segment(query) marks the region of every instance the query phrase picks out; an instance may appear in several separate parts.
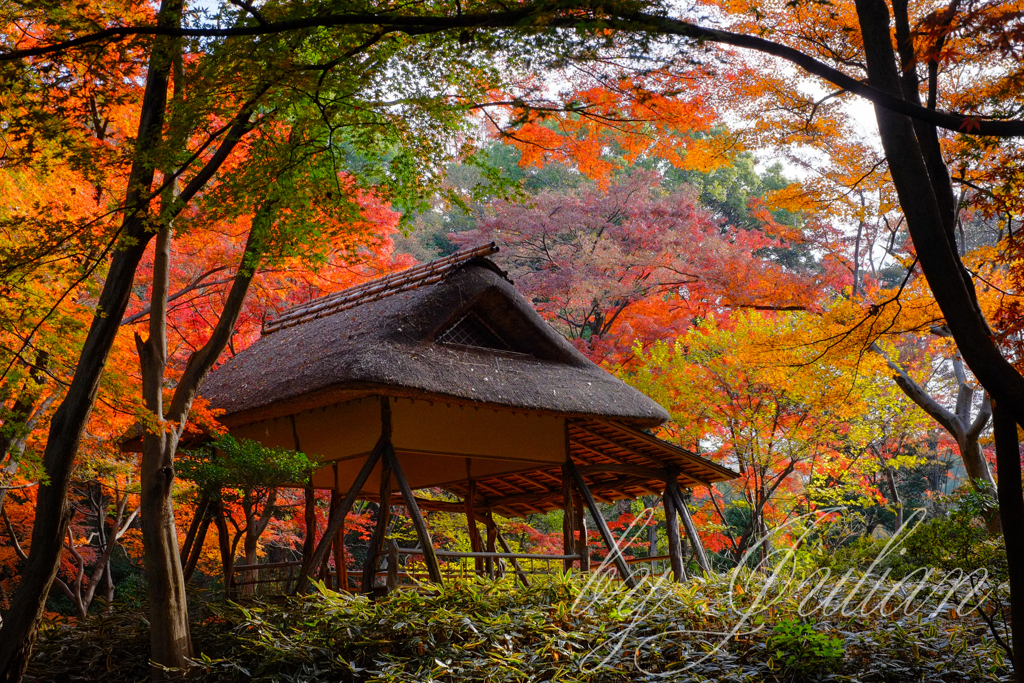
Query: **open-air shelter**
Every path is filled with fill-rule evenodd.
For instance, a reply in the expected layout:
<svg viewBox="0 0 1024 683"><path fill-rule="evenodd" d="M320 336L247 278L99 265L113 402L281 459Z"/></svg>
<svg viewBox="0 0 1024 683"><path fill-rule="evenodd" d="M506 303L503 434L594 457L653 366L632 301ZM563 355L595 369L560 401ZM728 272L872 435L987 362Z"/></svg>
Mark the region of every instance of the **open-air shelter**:
<svg viewBox="0 0 1024 683"><path fill-rule="evenodd" d="M322 559L355 499L381 502L364 573L364 588L370 587L381 556L391 506L404 506L412 519L430 579L441 581L438 559L422 509L465 512L476 557L511 557L493 522L493 514L514 517L563 508L565 563L589 567L583 508L588 508L623 580L633 582L630 572L596 504L651 494L663 496L668 524L670 562L677 578L683 575L678 519L682 521L702 568L708 564L678 490L736 477L732 471L644 432L670 419L663 407L590 361L543 320L488 257L498 249L492 244L470 249L294 307L267 324L260 339L211 374L202 391L233 436L301 451L321 463L312 476L311 486L344 494L314 555L306 558L305 570ZM431 499L416 491L440 488L458 497L458 502ZM487 549L476 532L478 519L487 528Z"/></svg>

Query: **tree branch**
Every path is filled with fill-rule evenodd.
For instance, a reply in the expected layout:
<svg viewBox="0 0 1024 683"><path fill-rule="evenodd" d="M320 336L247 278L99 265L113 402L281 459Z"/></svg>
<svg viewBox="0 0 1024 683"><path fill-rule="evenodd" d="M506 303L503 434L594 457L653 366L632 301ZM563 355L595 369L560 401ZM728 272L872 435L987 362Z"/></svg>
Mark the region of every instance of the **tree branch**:
<svg viewBox="0 0 1024 683"><path fill-rule="evenodd" d="M313 28L365 27L387 32L403 32L410 35L423 35L455 29L484 28L519 28L534 32L543 29L575 27L678 36L752 50L784 59L841 88L863 97L884 108L945 129L980 136L1009 137L1024 136L1024 121L991 119L980 116L940 111L910 102L869 85L794 48L759 37L714 29L678 19L627 10L619 11L607 4L534 2L511 10L452 15L401 15L366 13L348 13L305 17L250 26L237 25L230 28L182 28L155 25L112 27L66 41L31 48L0 53L0 62L16 61L29 57L51 54L102 41L119 41L131 36L152 35L220 38L271 35Z"/></svg>

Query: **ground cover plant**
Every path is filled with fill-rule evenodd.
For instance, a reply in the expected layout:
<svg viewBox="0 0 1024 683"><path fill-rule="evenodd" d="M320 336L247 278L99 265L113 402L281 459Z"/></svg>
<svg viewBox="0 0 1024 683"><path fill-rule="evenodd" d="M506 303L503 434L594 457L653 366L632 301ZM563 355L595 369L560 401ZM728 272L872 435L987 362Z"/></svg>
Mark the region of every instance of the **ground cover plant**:
<svg viewBox="0 0 1024 683"><path fill-rule="evenodd" d="M621 682L628 681L1009 681L1009 661L983 618L942 602L948 587L936 579L925 592L884 580L872 595L867 580L858 591L838 579L831 579L817 596L836 593L833 609L810 614L805 592L744 572L675 584L648 580L636 591L571 575L536 582L528 589L503 581L472 580L453 582L431 591L401 590L378 600L326 591L276 602L208 603L192 629L197 655L186 679L205 682L250 681L312 682L539 681ZM149 677L145 645L149 634L142 612L117 612L76 622L54 623L43 630L27 681L138 681ZM886 593L891 593L892 614L882 615L878 609ZM838 604L851 595L843 610Z"/></svg>

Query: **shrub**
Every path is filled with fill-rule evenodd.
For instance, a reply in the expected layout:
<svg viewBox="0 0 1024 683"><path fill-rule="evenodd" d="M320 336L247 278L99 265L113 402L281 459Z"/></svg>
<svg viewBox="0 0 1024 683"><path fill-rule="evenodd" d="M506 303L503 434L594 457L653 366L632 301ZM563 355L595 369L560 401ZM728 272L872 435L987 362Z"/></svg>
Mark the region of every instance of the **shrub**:
<svg viewBox="0 0 1024 683"><path fill-rule="evenodd" d="M767 642L767 649L771 658L786 672L796 675L809 675L833 669L842 659L844 653L843 640L817 631L812 624L806 623L793 619L787 619L775 624Z"/></svg>

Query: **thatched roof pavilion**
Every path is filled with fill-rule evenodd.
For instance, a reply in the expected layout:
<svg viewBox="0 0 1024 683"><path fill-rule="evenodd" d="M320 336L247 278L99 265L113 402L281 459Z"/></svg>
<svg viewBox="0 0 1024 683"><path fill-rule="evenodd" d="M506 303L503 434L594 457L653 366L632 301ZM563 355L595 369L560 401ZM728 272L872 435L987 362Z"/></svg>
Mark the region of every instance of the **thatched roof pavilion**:
<svg viewBox="0 0 1024 683"><path fill-rule="evenodd" d="M498 249L492 244L467 250L292 308L267 325L260 340L212 373L201 391L214 407L224 411L221 421L237 436L303 451L325 464L313 476L312 486L348 493L347 500L389 498L392 476L382 479L381 472L391 470L403 492L403 506L442 508L424 499L411 500L413 490L439 486L463 498L467 514L515 516L573 506L573 496L610 501L733 478L735 473L642 432L669 419L663 407L592 363L543 320L488 257ZM578 491L571 492L568 479L575 477ZM430 538L424 527L424 548Z"/></svg>

